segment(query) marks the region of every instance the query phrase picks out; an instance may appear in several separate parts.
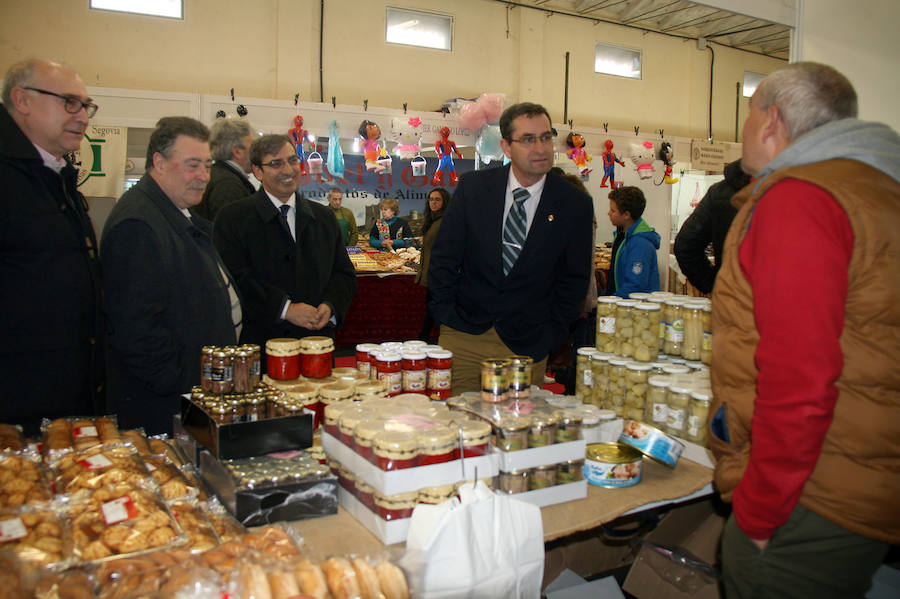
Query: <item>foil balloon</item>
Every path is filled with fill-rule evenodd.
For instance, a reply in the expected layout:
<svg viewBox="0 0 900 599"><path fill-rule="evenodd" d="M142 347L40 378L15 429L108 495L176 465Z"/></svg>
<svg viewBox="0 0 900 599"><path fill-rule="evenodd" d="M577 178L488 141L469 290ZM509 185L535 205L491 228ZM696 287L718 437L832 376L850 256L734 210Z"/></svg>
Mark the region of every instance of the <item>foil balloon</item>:
<svg viewBox="0 0 900 599"><path fill-rule="evenodd" d="M658 158L663 162L665 166L664 179L663 179L666 184L675 184L680 179L672 177L673 167L674 163L673 158L673 150L671 144L667 142L663 142L660 147L658 154Z"/></svg>
<svg viewBox="0 0 900 599"><path fill-rule="evenodd" d="M307 138L308 131L303 128L304 121L302 115L296 114L293 119L294 127L287 132L295 147L296 154L300 160L300 165L301 173L305 173L307 169L306 160L306 155L304 149L304 143Z"/></svg>
<svg viewBox="0 0 900 599"><path fill-rule="evenodd" d="M441 127L440 132L441 138L435 143L435 147L439 160L438 166L432 178L432 185L437 187L442 185L443 181L443 172L445 171L449 174L451 182L455 184L458 180L458 176L453 161L453 153L455 153L459 159L463 158L454 141L449 139L450 131L449 127Z"/></svg>
<svg viewBox="0 0 900 599"><path fill-rule="evenodd" d="M330 125L329 142L329 149L327 159L327 167L330 174L334 177L339 178L343 178L345 173L344 161L342 151L340 145L339 130L338 125L336 120L332 120Z"/></svg>
<svg viewBox="0 0 900 599"><path fill-rule="evenodd" d="M624 161L617 156L612 150L614 146L612 140L607 139L604 143L604 151L602 156L604 171L604 175L601 183L601 187L611 187L615 189L617 187L615 179L615 163L625 166ZM610 180L610 185L607 185L607 180Z"/></svg>
<svg viewBox="0 0 900 599"><path fill-rule="evenodd" d="M393 152L400 158L406 160L412 160L420 151L421 128L420 130L421 120L419 117L394 117L391 122L391 140L397 142Z"/></svg>
<svg viewBox="0 0 900 599"><path fill-rule="evenodd" d="M505 156L500 143L501 135L499 125L484 125L480 134L476 140L475 147L477 153L483 163L488 164L493 161L498 160L502 160Z"/></svg>
<svg viewBox="0 0 900 599"><path fill-rule="evenodd" d="M585 138L580 134L571 131L566 138L566 144L569 149L566 153L567 157L573 161L578 169L579 173L583 179L587 180L589 174L592 170L586 164L592 160L592 155L588 154L585 149Z"/></svg>
<svg viewBox="0 0 900 599"><path fill-rule="evenodd" d="M380 173L384 170L383 166L378 163L379 153L381 147L379 143L381 136L381 129L374 121L363 120L360 125L358 131L360 138L363 142L363 148L366 166L367 170Z"/></svg>
<svg viewBox="0 0 900 599"><path fill-rule="evenodd" d="M652 178L653 172L653 162L655 158L654 144L650 141L645 141L640 144L631 144L631 159L636 166L639 178L644 179Z"/></svg>

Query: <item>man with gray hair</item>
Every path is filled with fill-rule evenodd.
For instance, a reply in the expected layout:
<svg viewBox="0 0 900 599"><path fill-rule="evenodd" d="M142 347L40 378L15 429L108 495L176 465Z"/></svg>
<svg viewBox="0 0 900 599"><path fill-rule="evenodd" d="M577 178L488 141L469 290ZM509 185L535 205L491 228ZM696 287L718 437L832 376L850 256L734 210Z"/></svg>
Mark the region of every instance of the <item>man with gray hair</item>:
<svg viewBox="0 0 900 599"><path fill-rule="evenodd" d="M217 119L210 128L210 149L212 157L215 161L210 172L210 179L200 203L192 209L193 213L212 221L223 206L251 195L257 191L247 176L251 173L250 154L250 145L255 137L253 129L247 121L233 117Z"/></svg>
<svg viewBox="0 0 900 599"><path fill-rule="evenodd" d="M14 64L5 75L0 112L0 330L0 397L0 421L22 424L27 435L36 434L42 417L92 415L102 408L103 362L102 348L101 281L97 245L85 198L76 188L77 173L66 155L79 149L90 119L98 111L78 74L69 67L47 60L31 59Z"/></svg>
<svg viewBox="0 0 900 599"><path fill-rule="evenodd" d="M149 138L145 175L120 198L103 228L101 255L105 276L105 307L109 328L109 396L121 428L143 427L148 434L172 432L172 416L180 409L180 396L200 382L201 348L207 345L235 345L239 336L242 314L235 287L211 240L211 222L191 215L189 209L199 203L209 178L211 160L206 126L188 117L166 117L160 120Z"/></svg>
<svg viewBox="0 0 900 599"><path fill-rule="evenodd" d="M782 68L765 78L752 97L743 135L742 166L754 179L732 200L739 209L725 241L723 263L713 290L713 396L709 444L717 458L715 482L723 498L734 506L721 540L726 597L863 597L890 544L900 543L900 370L896 364L900 343L900 136L884 124L857 121L857 96L850 82L832 67L803 61Z"/></svg>

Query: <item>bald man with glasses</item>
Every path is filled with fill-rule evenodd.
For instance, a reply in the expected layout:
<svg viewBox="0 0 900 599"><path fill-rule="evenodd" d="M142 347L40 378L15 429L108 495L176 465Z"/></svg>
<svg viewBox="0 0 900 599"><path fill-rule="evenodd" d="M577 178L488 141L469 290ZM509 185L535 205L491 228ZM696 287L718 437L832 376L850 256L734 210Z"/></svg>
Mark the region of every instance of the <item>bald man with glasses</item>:
<svg viewBox="0 0 900 599"><path fill-rule="evenodd" d="M500 117L501 146L510 160L510 166L470 172L462 176L433 245L428 275L432 315L442 325L438 344L454 352L452 387L454 393L480 389L480 364L485 358L524 355L533 358L532 383L542 386L547 354L567 340L570 324L579 316L579 307L587 291L591 269L593 208L591 198L556 174L549 173L554 157L554 132L545 107L531 103L520 103L507 108Z"/></svg>
<svg viewBox="0 0 900 599"><path fill-rule="evenodd" d="M42 418L95 414L101 409L103 393L102 319L100 315L101 282L97 245L84 196L76 190L77 173L66 155L79 149L90 119L97 111L79 75L69 67L47 60L30 59L13 65L5 75L0 113L0 315L0 337L4 342L0 354L0 421L23 424L26 434L35 434Z"/></svg>

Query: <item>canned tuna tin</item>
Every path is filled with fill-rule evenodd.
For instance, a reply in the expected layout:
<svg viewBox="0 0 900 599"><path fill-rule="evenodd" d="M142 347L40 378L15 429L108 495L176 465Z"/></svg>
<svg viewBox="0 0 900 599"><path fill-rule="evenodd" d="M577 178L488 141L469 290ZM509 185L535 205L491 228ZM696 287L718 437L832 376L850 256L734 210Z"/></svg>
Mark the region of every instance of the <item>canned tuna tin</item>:
<svg viewBox="0 0 900 599"><path fill-rule="evenodd" d="M597 486L608 488L617 488L633 486L640 482L642 474L642 456L637 450L622 443L597 443L588 445L586 449L586 458L584 462L584 478L590 483Z"/></svg>
<svg viewBox="0 0 900 599"><path fill-rule="evenodd" d="M645 455L667 466L674 468L680 456L684 450L684 444L653 427L634 420L625 420L624 428L619 440L633 447Z"/></svg>

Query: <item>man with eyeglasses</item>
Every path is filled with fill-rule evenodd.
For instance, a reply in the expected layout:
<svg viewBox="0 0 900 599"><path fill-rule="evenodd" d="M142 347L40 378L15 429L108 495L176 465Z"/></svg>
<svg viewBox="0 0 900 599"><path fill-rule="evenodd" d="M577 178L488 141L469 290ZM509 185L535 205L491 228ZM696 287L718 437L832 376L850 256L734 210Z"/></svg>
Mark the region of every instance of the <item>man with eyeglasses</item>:
<svg viewBox="0 0 900 599"><path fill-rule="evenodd" d="M90 118L97 110L77 72L61 64L45 60L32 59L15 64L8 70L3 84L0 117L0 310L2 317L0 324L0 397L0 421L23 424L26 435L36 434L41 418L94 414L102 407L103 392L102 318L100 312L101 280L95 235L84 196L76 188L77 172L66 155L79 149Z"/></svg>
<svg viewBox="0 0 900 599"><path fill-rule="evenodd" d="M524 355L533 358L532 383L542 385L548 352L567 339L570 324L579 316L579 307L586 293L591 270L593 209L590 197L550 171L554 157L554 134L547 109L534 103L520 103L507 108L500 117L501 146L510 160L509 166L468 173L462 176L433 247L428 275L433 317L442 324L438 343L454 353L452 388L455 393L480 389L480 364L485 358Z"/></svg>
<svg viewBox="0 0 900 599"><path fill-rule="evenodd" d="M254 195L226 206L219 213L214 224L214 241L225 263L236 278L245 305L245 321L241 342L264 345L268 339L285 337L298 338L313 335L333 336L346 313L356 288L355 271L345 248L342 231L330 207L306 199L297 192L300 176L300 162L290 138L284 135L270 134L256 138L250 148L251 169L262 186Z"/></svg>
<svg viewBox="0 0 900 599"><path fill-rule="evenodd" d="M105 308L109 329L109 398L121 428L143 427L148 434L172 432L173 415L180 410L180 396L200 382L201 347L235 345L239 337L243 313L235 285L212 243L211 222L188 211L199 203L209 179L211 163L208 128L198 121L185 117L161 118L149 139L144 176L120 198L105 224L101 242L101 255L105 278Z"/></svg>
<svg viewBox="0 0 900 599"><path fill-rule="evenodd" d="M213 222L221 207L244 198L255 193L256 189L249 178L251 172L250 155L250 145L256 136L251 126L247 121L234 117L216 119L210 128L210 150L215 161L212 166L209 181L200 204L191 211Z"/></svg>

